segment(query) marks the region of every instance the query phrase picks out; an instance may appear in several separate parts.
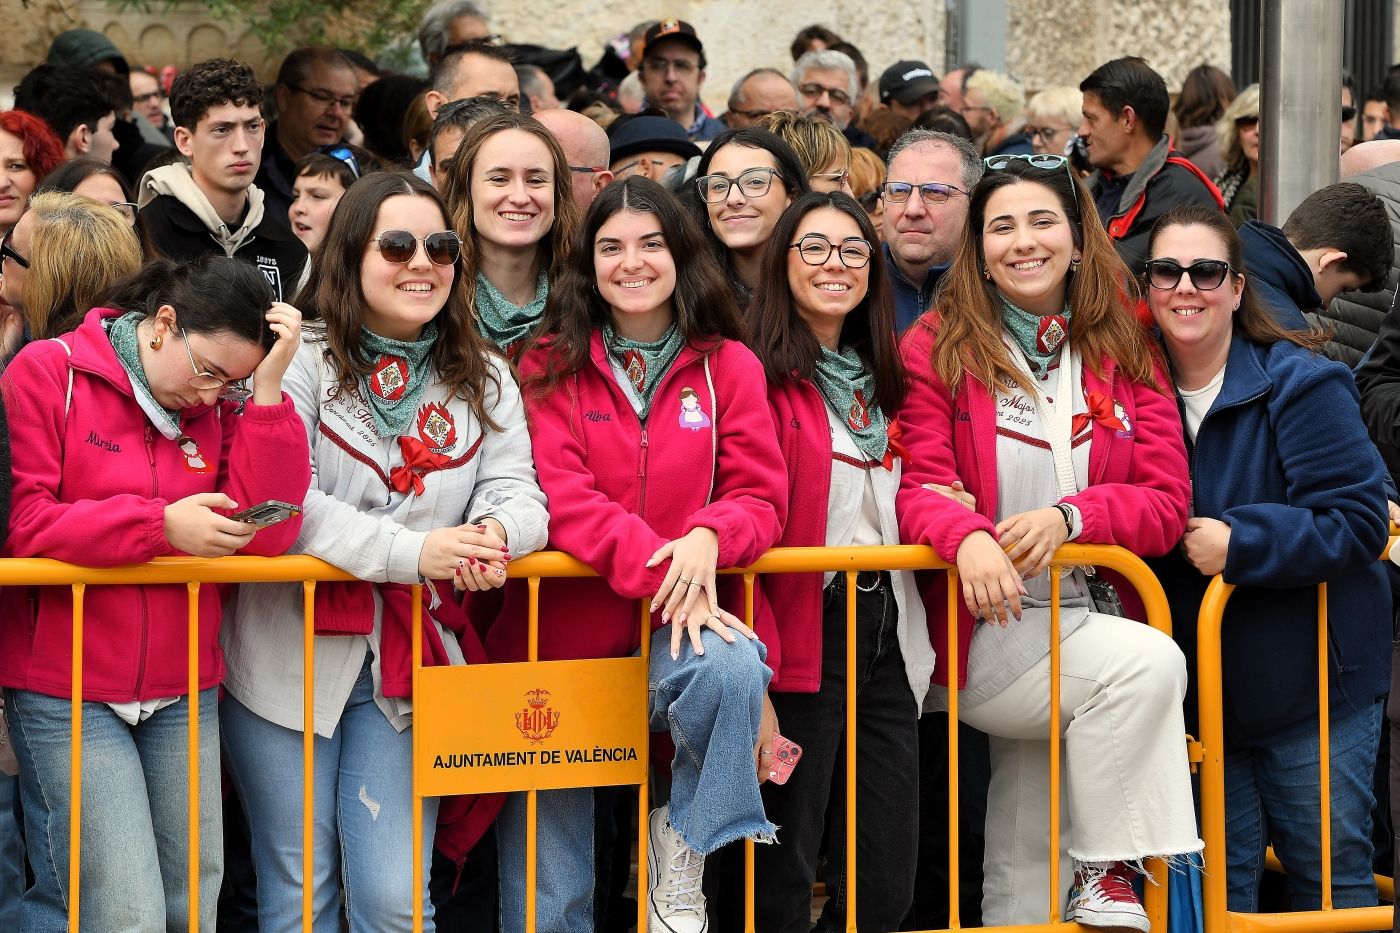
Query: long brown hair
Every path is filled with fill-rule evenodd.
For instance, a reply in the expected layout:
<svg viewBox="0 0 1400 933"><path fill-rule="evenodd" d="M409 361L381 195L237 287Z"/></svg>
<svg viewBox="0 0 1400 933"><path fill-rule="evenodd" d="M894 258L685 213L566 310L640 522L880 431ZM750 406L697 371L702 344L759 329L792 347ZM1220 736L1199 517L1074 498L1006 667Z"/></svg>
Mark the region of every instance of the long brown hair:
<svg viewBox="0 0 1400 933"><path fill-rule="evenodd" d="M450 210L449 217L462 242L461 271L468 284L466 293L469 306L475 315L476 280L480 265L480 240L475 226L471 181L481 149L491 137L507 130L515 129L535 136L543 142L551 156L554 217L551 228L537 246L539 268L546 272L551 287L558 281L580 221L580 212L572 197L572 173L562 148L552 133L532 117L509 111L481 120L468 129L460 144L444 184L443 195Z"/></svg>
<svg viewBox="0 0 1400 933"><path fill-rule="evenodd" d="M674 319L687 344L702 352L723 339L741 340L741 330L735 300L716 261L707 250L699 227L675 198L659 184L640 176L632 176L605 187L590 207L576 236L567 262L549 294L546 306L529 347L549 346L552 364L525 382L539 396L547 395L564 378L579 371L589 358L592 334L609 319L610 309L595 286L594 241L601 226L622 211L654 215L677 272L672 299Z"/></svg>
<svg viewBox="0 0 1400 933"><path fill-rule="evenodd" d="M1250 284L1243 257L1241 241L1234 225L1225 214L1213 208L1200 205L1180 205L1170 209L1156 221L1149 235L1148 252L1150 256L1161 233L1172 226L1197 226L1205 228L1219 238L1225 247L1227 259L1232 270L1244 280L1239 306L1232 318L1233 330L1254 343L1268 346L1280 340L1286 340L1314 352L1320 351L1330 338L1330 332L1323 330L1291 330L1283 327L1272 312L1261 303Z"/></svg>
<svg viewBox="0 0 1400 933"><path fill-rule="evenodd" d="M763 364L768 381L780 384L796 379L812 380L822 349L810 327L800 315L793 300L787 269L794 235L804 216L816 209L831 208L851 218L872 247L867 295L844 318L839 343L853 348L875 375L874 404L890 416L903 404L906 389L903 369L897 352L893 309L886 277L884 256L870 218L855 200L843 193L811 193L801 196L780 216L764 254L759 285L745 318L749 331L748 345Z"/></svg>
<svg viewBox="0 0 1400 933"><path fill-rule="evenodd" d="M308 329L308 336L324 334L326 345L325 357L335 373L336 393L355 393L358 382L372 373L373 363L361 348L360 333L368 305L361 285L361 265L377 227L380 208L385 200L401 195L430 199L441 212L446 227L448 214L445 202L434 188L408 172L371 173L350 187L336 206L323 242L314 255L310 278L296 300L307 319L319 319L320 325ZM454 396L465 400L480 423L493 430L500 430L486 410L487 380L500 385L488 355L493 351L477 331L467 299L474 285L465 279L460 259L446 302L435 318L438 333L429 357L440 381Z"/></svg>
<svg viewBox="0 0 1400 933"><path fill-rule="evenodd" d="M1092 197L1064 168L1037 168L1018 158L999 170L986 172L971 194L967 226L956 257L944 279L937 305L940 321L931 361L934 372L955 393L966 374L991 389L999 384L1013 383L1032 393L1036 390L1013 360L1003 342L1003 305L997 287L984 276L983 229L987 203L995 192L1015 184L1030 183L1041 185L1057 197L1082 258L1078 270L1067 274L1067 297L1072 310L1071 341L1092 373L1103 378L1103 360L1111 360L1129 379L1159 388L1150 341L1130 309L1139 295L1136 283L1101 224Z"/></svg>

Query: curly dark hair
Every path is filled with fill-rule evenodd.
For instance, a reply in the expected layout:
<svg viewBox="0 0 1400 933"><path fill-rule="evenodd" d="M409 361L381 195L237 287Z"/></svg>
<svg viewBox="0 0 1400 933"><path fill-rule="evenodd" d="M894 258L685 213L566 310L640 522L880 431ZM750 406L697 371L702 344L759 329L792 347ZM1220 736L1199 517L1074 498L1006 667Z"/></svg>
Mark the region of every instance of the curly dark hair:
<svg viewBox="0 0 1400 933"><path fill-rule="evenodd" d="M175 126L183 127L192 132L211 107L229 103L239 106L260 106L265 92L250 65L229 59L210 59L196 64L176 77L171 88L169 99L172 120Z"/></svg>

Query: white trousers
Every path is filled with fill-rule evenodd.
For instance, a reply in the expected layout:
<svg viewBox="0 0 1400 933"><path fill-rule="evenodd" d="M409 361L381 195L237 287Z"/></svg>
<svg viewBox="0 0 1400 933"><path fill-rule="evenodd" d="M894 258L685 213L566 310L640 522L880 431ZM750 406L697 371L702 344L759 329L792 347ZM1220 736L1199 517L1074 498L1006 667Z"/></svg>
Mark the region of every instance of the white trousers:
<svg viewBox="0 0 1400 933"><path fill-rule="evenodd" d="M1187 682L1185 658L1171 637L1131 620L1091 612L1085 623L1061 643L1060 710L1061 758L1059 846L1061 853L1055 904L1049 904L1049 725L1049 655L995 696L960 712L960 719L990 735L991 767L984 863L983 921L987 926L1041 923L1060 914L1072 876L1071 858L1086 861L1117 861L1200 851L1184 736L1183 703Z"/></svg>

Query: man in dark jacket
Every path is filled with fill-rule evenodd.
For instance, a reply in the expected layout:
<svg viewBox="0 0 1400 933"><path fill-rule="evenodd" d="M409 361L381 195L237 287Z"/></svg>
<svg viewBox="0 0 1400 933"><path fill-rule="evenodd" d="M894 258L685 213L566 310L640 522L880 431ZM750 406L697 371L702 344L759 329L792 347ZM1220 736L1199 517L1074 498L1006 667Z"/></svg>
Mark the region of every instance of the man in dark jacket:
<svg viewBox="0 0 1400 933"><path fill-rule="evenodd" d="M1345 182L1321 188L1303 201L1289 217L1282 229L1254 220L1240 229L1244 263L1256 297L1275 313L1280 323L1290 329L1304 330L1309 326L1305 315L1324 307L1343 290L1373 291L1383 286L1392 258L1391 229L1388 215L1381 200L1357 183Z"/></svg>
<svg viewBox="0 0 1400 933"><path fill-rule="evenodd" d="M1171 147L1171 138L1163 134L1170 101L1164 80L1139 57L1115 59L1098 68L1079 85L1083 96L1083 120L1077 132L1087 148L1089 162L1098 170L1087 180L1101 218L1125 263L1138 274L1146 257L1148 235L1157 218L1178 204L1223 205L1220 193L1209 179L1185 157Z"/></svg>
<svg viewBox="0 0 1400 933"><path fill-rule="evenodd" d="M145 228L158 255L182 262L212 252L251 262L259 268L271 284L276 300L290 301L304 279L307 265L307 249L283 226L265 217L263 193L252 182L257 172L265 127L259 108L263 90L250 66L222 58L196 64L175 80L170 98L177 147L191 162L155 169L144 178L138 199Z"/></svg>
<svg viewBox="0 0 1400 933"><path fill-rule="evenodd" d="M1355 368L1376 340L1382 324L1393 303L1400 279L1400 139L1379 139L1355 145L1341 157L1342 178L1362 185L1382 200L1390 220L1394 252L1383 288L1372 292L1342 292L1326 308L1308 316L1315 326L1330 327L1332 335L1325 350L1328 356Z"/></svg>

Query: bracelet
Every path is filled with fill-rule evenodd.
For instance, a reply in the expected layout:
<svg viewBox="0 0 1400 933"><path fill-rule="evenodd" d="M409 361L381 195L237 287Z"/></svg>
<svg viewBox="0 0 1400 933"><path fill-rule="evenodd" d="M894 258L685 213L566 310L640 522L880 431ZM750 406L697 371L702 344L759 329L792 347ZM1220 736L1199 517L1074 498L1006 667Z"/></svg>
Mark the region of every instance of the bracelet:
<svg viewBox="0 0 1400 933"><path fill-rule="evenodd" d="M1065 523L1067 540L1073 537L1073 514L1070 507L1062 503L1058 503L1053 506L1060 512Z"/></svg>

